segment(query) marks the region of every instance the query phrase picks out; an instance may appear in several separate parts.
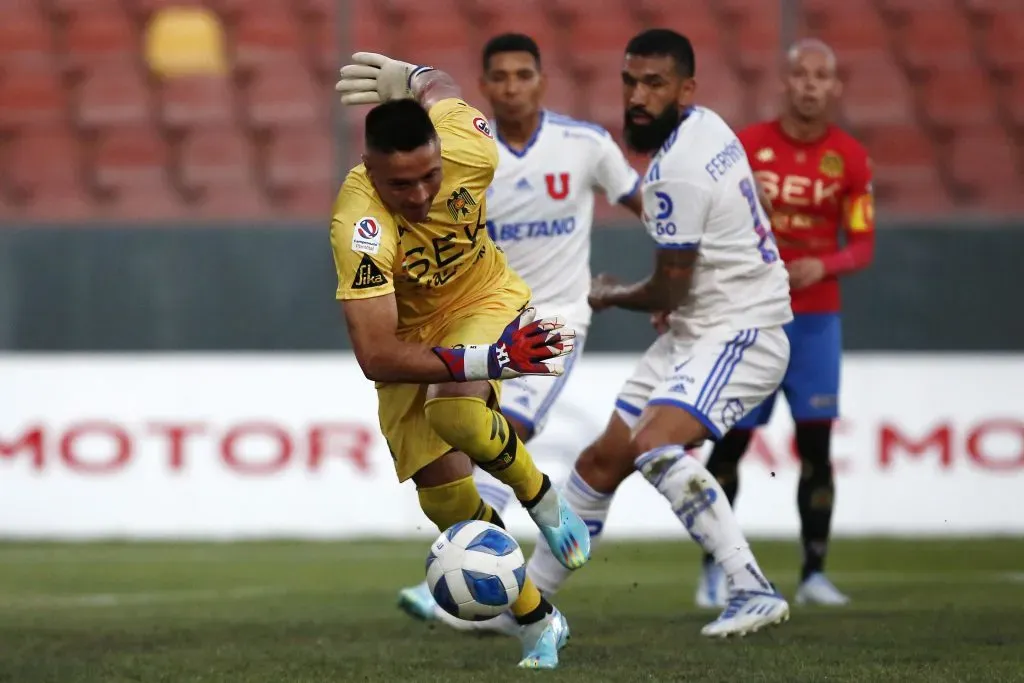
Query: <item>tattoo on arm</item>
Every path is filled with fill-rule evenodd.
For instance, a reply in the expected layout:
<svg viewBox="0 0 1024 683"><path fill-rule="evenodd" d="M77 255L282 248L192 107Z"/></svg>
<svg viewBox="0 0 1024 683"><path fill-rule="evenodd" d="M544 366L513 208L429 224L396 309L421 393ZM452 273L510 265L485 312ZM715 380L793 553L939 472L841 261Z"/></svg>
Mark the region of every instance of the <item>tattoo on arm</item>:
<svg viewBox="0 0 1024 683"><path fill-rule="evenodd" d="M654 273L646 280L630 285L621 286L609 296L609 302L613 305L630 310L645 311L672 311L684 303L690 292L693 271L698 255L698 249L658 249Z"/></svg>
<svg viewBox="0 0 1024 683"><path fill-rule="evenodd" d="M447 72L436 70L427 71L415 77L411 85L415 98L428 112L433 105L445 99L461 97L461 88Z"/></svg>

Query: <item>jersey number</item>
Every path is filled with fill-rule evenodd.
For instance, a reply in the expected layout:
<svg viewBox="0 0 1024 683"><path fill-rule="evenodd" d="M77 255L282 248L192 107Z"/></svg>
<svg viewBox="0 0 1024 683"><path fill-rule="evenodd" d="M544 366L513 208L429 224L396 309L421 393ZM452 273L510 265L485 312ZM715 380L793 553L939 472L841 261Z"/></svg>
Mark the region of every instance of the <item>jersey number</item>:
<svg viewBox="0 0 1024 683"><path fill-rule="evenodd" d="M771 231L761 222L759 207L759 199L754 185L749 177L741 180L739 186L741 192L747 200L752 216L754 231L759 236L758 248L764 263L774 263L780 258L775 248L775 238Z"/></svg>

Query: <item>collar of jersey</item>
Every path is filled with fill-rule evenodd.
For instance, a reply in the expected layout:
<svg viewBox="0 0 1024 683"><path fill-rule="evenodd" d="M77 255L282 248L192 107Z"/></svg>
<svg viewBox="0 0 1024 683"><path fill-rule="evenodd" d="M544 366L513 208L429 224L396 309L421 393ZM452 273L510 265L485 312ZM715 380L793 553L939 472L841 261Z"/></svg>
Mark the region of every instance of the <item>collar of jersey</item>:
<svg viewBox="0 0 1024 683"><path fill-rule="evenodd" d="M547 113L543 108L540 112L537 128L522 150L518 151L510 147L502 136L496 121L494 127L498 141L513 155L519 158L524 157L535 144L539 138Z"/></svg>

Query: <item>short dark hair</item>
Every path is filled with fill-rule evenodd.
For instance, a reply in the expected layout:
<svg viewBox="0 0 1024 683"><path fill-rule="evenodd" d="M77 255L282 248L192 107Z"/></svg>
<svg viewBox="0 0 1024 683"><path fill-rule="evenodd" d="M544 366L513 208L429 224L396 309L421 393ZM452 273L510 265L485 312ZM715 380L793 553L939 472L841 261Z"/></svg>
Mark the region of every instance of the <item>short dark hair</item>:
<svg viewBox="0 0 1024 683"><path fill-rule="evenodd" d="M675 60L678 73L684 77L691 78L695 76L696 65L694 52L691 42L685 36L669 29L657 28L643 31L632 38L627 45L625 53L640 56L670 56Z"/></svg>
<svg viewBox="0 0 1024 683"><path fill-rule="evenodd" d="M535 41L528 35L517 33L506 33L495 36L488 41L483 49L482 62L483 69L486 73L489 68L490 59L497 54L511 52L527 52L533 56L539 71L541 64L540 51Z"/></svg>
<svg viewBox="0 0 1024 683"><path fill-rule="evenodd" d="M366 115L364 141L367 149L382 153L409 152L428 144L437 137L433 124L426 110L417 101L410 99L399 99L377 105Z"/></svg>

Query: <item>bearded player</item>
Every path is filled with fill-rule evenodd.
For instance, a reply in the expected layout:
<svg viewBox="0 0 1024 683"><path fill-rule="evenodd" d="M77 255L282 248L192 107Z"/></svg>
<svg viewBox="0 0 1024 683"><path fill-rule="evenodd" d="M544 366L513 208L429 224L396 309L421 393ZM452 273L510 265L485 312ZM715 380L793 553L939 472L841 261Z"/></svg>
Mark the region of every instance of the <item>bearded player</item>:
<svg viewBox="0 0 1024 683"><path fill-rule="evenodd" d="M789 367L781 385L795 423L796 445L802 465L797 495L804 560L795 601L799 604L844 605L849 600L823 575L834 500L834 483L831 459L831 430L837 416L840 375L841 337L839 277L867 268L873 259L874 244L871 172L866 151L856 140L830 122L830 110L840 91L834 52L819 40L803 40L788 51L785 108L779 119L750 126L739 134L758 181L772 205L772 224L789 273L795 319L785 327L792 349ZM707 464L733 503L738 491L738 464L751 441L752 430L768 423L776 400L774 394L717 442ZM700 606L717 606L725 600L722 571L710 556L705 557L696 599ZM840 246L840 231L845 235L845 246Z"/></svg>
<svg viewBox="0 0 1024 683"><path fill-rule="evenodd" d="M546 363L571 353L573 332L556 319L533 320L536 311L528 307L531 291L486 234L486 193L497 164L497 150L485 118L460 98L458 87L447 74L370 53L356 53L337 84L344 105L378 104L367 114L363 163L349 172L335 202L330 234L339 282L337 291L357 359L367 377L376 382L381 429L394 459L399 481L414 480L423 513L442 531L463 520L480 519L500 524L500 517L481 499L472 477L475 464L509 486L566 568L575 570L588 560L590 543L587 527L554 489L498 409L499 380L526 374L558 375L562 368ZM521 668L554 668L570 633L565 619L525 576L520 595L512 607L522 645Z"/></svg>
<svg viewBox="0 0 1024 683"><path fill-rule="evenodd" d="M609 202L624 205L639 216L641 209L639 178L607 131L596 125L561 115L541 107L546 85L539 48L531 37L515 33L495 36L483 47L481 89L494 112L492 126L498 141L498 167L488 193L488 233L503 250L512 268L527 282L533 293L531 303L540 317L561 314L575 333L574 350L559 377L523 376L502 383L501 412L524 444L541 431L582 349L592 312L587 300L590 285L590 240L596 190L604 194ZM439 609L425 582L399 591L399 606L412 616L427 620L438 619L460 630L488 629L488 624L460 620ZM500 516L511 501L512 491L479 467L473 474L482 499Z"/></svg>
<svg viewBox="0 0 1024 683"><path fill-rule="evenodd" d="M686 448L719 437L778 388L789 361L789 344L782 327L792 319L786 270L780 258L742 145L726 123L711 110L693 105L696 86L694 53L688 38L668 29L652 29L636 35L626 46L622 71L626 141L637 151L653 154L642 184L645 223L657 247L653 274L641 282L622 285L606 274L594 278L589 298L594 311L615 306L641 312L670 311L670 330L649 348L620 392L606 430L578 458L563 495L591 528L592 546L599 541L616 488L636 470L668 501L690 536L725 569L730 591L727 607L700 632L711 637L740 636L780 623L789 618L789 606L764 576L717 481L697 459L688 455ZM550 551L539 544L528 564L528 573L546 596L556 593L569 575Z"/></svg>

